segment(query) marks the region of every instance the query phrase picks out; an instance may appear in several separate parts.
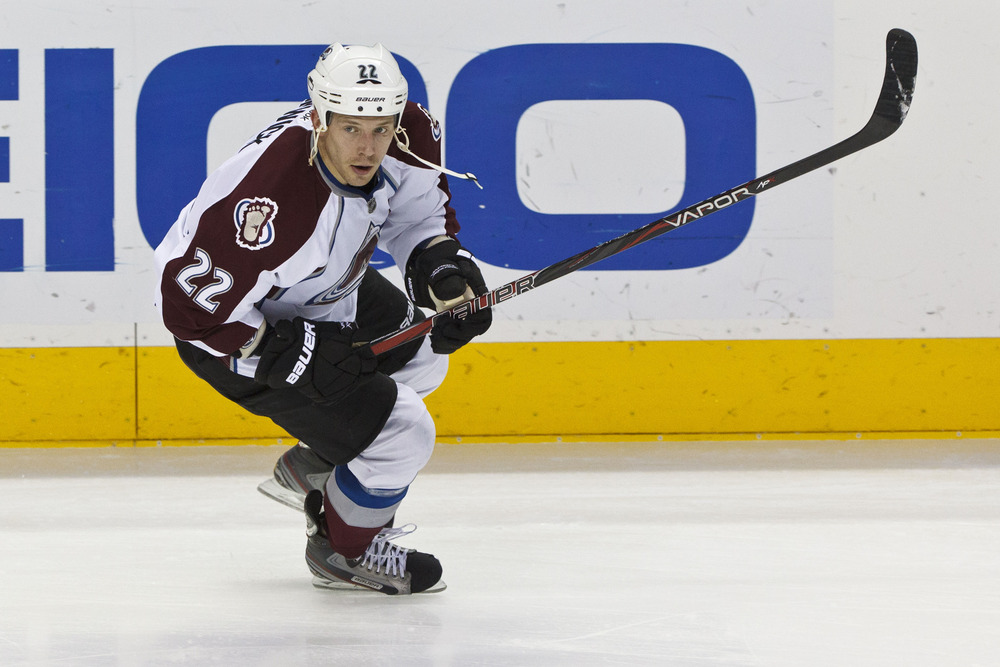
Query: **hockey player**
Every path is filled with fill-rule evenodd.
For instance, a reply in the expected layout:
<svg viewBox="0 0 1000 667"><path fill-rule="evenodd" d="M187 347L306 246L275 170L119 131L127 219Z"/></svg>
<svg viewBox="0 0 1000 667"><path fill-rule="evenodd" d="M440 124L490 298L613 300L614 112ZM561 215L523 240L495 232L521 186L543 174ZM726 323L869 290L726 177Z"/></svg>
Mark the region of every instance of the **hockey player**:
<svg viewBox="0 0 1000 667"><path fill-rule="evenodd" d="M300 442L277 461L273 478L260 486L263 493L307 512L307 563L318 587L362 586L393 595L443 589L440 563L432 555L400 547L390 541L413 528L392 528L394 515L415 476L430 457L435 437L434 423L422 400L445 379L448 355L490 328L489 309L466 318L440 317L429 335L376 357L363 343L424 318L417 306L435 310L488 290L472 255L453 237L458 228L446 182L440 163L439 126L423 108L407 100L408 87L393 56L383 46L332 46L326 49L306 79L310 99L266 129L208 177L194 200L186 206L154 254L160 277L156 302L184 363L222 395L255 414L269 417ZM407 295L368 265L376 246L388 251L402 271Z"/></svg>

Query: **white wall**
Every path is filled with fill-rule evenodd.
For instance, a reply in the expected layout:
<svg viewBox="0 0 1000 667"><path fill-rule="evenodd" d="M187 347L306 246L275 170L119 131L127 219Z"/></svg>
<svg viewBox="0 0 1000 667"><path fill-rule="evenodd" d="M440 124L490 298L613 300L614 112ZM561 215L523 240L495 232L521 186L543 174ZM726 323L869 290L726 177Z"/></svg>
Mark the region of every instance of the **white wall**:
<svg viewBox="0 0 1000 667"><path fill-rule="evenodd" d="M0 101L0 136L10 137L10 183L0 183L0 218L23 218L24 271L1 272L0 347L159 345L170 343L150 305L152 252L138 225L136 198L136 107L144 81L160 62L181 51L214 45L364 43L381 42L416 65L426 82L429 105L448 130L447 105L452 82L463 67L483 52L512 45L540 43L676 43L707 47L732 59L748 77L756 106L756 171L765 173L829 145L859 129L869 115L881 82L885 33L895 26L913 31L920 48L920 66L912 111L900 132L885 142L759 197L747 239L731 255L705 266L673 271L601 270L577 273L501 306L488 341L994 337L1000 329L1000 288L995 274L999 237L987 188L997 175L994 123L1000 97L990 71L999 58L991 27L1000 14L993 2L965 2L962 10L926 0L873 3L851 1L706 3L631 1L469 3L447 0L354 3L228 2L153 3L127 6L88 0L59 0L36 6L5 0L0 7L4 28L0 49L19 50L19 99ZM675 204L685 173L683 124L667 106L640 102L541 105L523 118L518 135L518 175L552 212L585 207L658 216L657 207ZM101 272L46 272L45 262L45 147L45 48L114 48L115 269ZM208 163L215 164L271 118L280 104L253 104L220 110L208 133ZM569 237L552 252L550 264L594 243ZM489 265L486 278L494 284L516 278L526 271ZM452 182L458 207L471 186ZM662 65L639 62L632 77ZM452 168L477 172L481 164L449 164ZM491 146L482 146L482 161L490 160Z"/></svg>

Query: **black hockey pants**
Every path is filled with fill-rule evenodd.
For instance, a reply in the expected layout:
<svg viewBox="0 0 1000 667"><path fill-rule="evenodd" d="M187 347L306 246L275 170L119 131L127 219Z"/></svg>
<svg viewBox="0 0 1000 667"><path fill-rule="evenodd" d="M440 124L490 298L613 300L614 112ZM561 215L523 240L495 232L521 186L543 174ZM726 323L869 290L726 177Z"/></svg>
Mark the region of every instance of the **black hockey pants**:
<svg viewBox="0 0 1000 667"><path fill-rule="evenodd" d="M230 371L225 358L220 359L187 342L177 340L176 344L180 357L189 368L222 395L254 414L268 417L292 436L307 444L323 458L334 464L346 463L368 447L385 425L396 399L396 384L388 375L403 367L417 352L422 342L422 338L379 355L379 376L332 406L315 404L295 389L275 389ZM425 318L419 309L413 308L404 294L369 266L360 286L356 321L359 328L356 340L371 340L399 328L410 316L416 322Z"/></svg>

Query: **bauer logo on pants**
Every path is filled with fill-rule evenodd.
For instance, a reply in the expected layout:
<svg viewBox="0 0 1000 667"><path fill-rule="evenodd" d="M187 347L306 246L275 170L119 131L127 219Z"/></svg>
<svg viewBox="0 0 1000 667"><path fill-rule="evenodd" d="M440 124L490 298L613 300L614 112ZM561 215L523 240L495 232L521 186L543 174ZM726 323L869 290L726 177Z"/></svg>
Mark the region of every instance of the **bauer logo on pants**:
<svg viewBox="0 0 1000 667"><path fill-rule="evenodd" d="M234 220L237 228L236 241L239 246L251 250L258 250L268 246L274 241L275 235L274 222L278 209L277 204L268 198L256 198L250 199L243 199L237 205L234 212Z"/></svg>

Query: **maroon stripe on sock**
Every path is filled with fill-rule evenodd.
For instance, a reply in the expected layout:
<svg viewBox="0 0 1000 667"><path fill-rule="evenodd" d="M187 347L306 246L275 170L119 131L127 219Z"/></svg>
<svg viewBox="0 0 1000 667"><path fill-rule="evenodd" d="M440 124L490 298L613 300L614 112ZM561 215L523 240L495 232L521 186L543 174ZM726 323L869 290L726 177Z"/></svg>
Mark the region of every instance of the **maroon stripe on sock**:
<svg viewBox="0 0 1000 667"><path fill-rule="evenodd" d="M382 527L366 528L351 526L347 524L342 520L326 497L324 497L325 516L329 540L332 549L347 558L353 559L362 556L376 535L381 531Z"/></svg>

